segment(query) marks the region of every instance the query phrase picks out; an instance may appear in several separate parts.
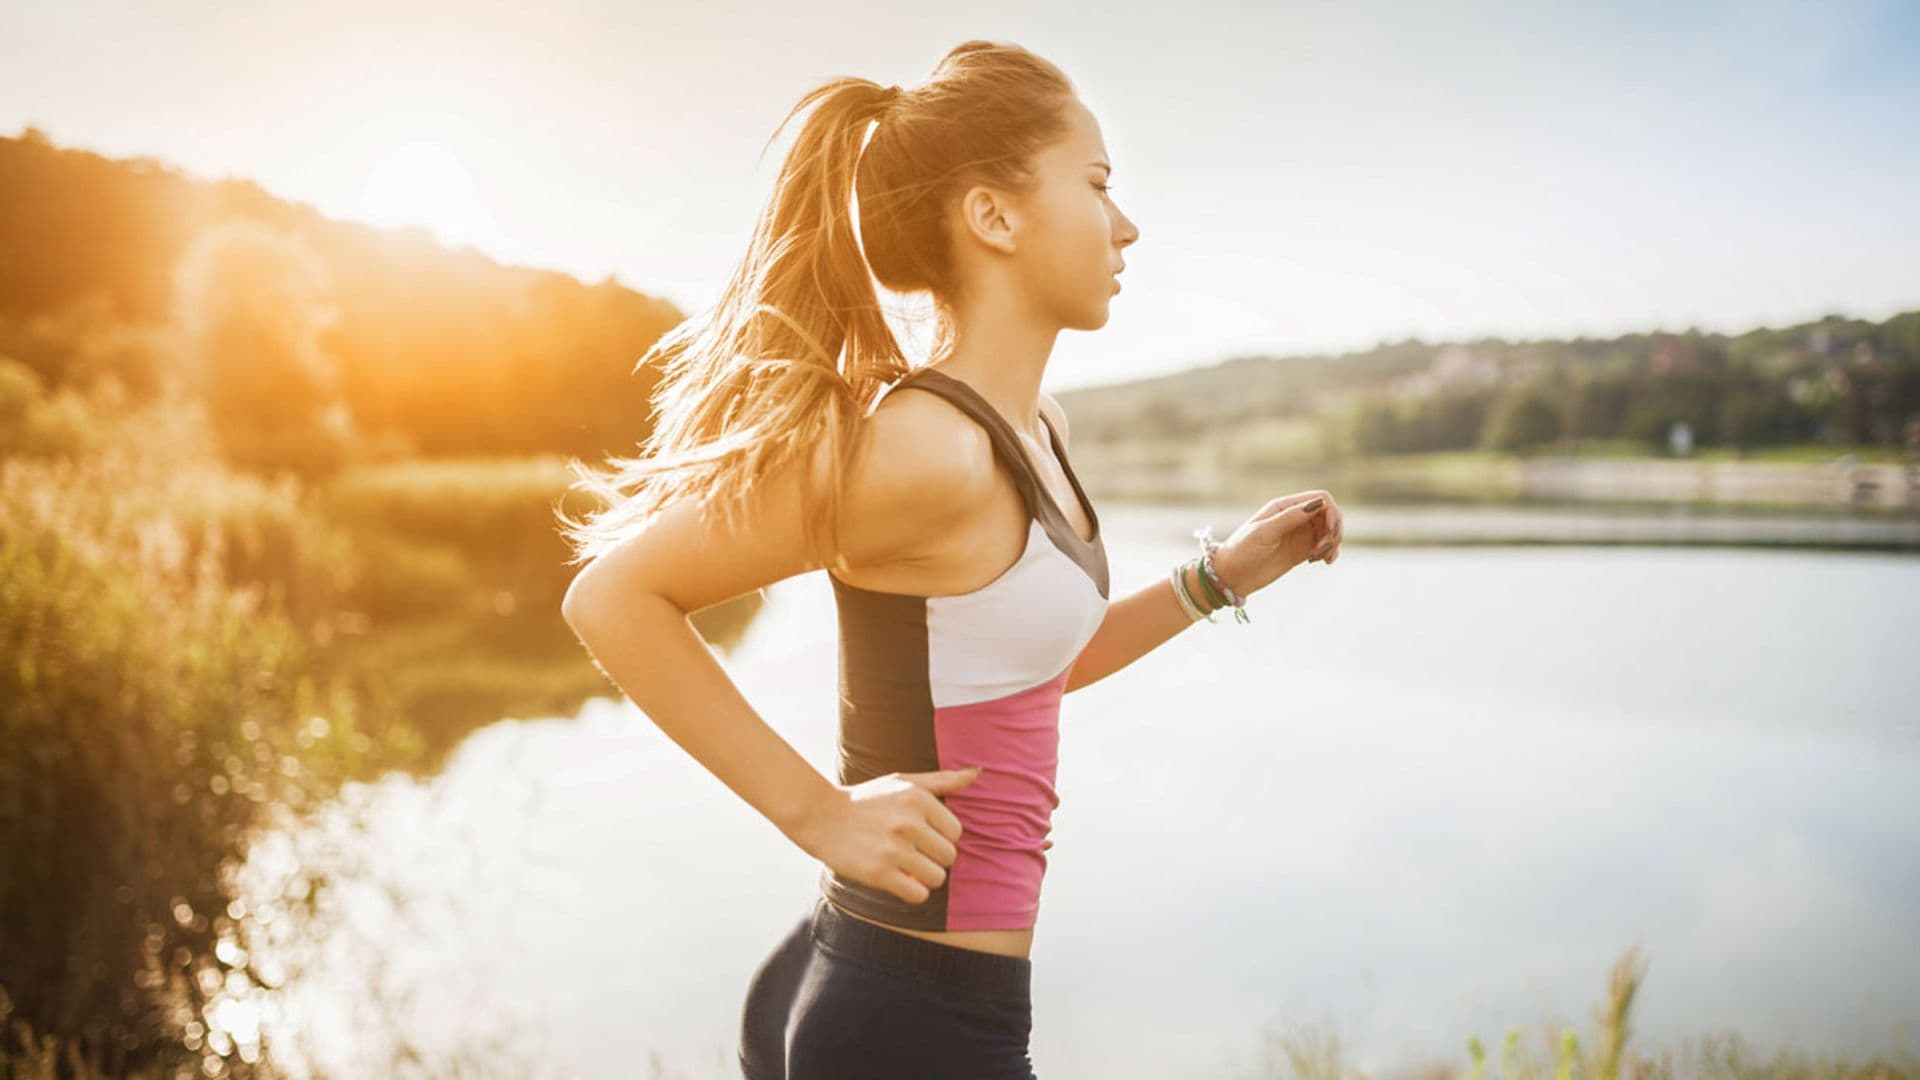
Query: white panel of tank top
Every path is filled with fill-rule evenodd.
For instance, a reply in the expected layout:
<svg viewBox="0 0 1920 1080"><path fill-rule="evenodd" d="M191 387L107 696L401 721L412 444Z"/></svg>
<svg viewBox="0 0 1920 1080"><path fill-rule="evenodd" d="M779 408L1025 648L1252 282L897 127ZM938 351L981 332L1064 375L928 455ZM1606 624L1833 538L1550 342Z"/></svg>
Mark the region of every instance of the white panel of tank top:
<svg viewBox="0 0 1920 1080"><path fill-rule="evenodd" d="M1028 543L1019 560L988 585L965 594L926 598L929 677L935 707L971 704L1001 698L1033 688L1059 675L1079 654L1104 619L1109 603L1082 567L1056 545L1037 519L1030 519Z"/></svg>

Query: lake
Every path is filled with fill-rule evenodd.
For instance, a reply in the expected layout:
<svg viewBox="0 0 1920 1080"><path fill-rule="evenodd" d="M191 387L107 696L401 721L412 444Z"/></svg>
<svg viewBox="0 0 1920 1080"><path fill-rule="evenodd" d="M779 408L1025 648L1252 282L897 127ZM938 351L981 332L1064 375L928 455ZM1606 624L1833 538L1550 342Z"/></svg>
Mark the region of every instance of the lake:
<svg viewBox="0 0 1920 1080"><path fill-rule="evenodd" d="M1920 1030L1920 558L1889 553L1666 547L1370 547L1353 544L1335 566L1300 566L1249 602L1252 624L1196 624L1133 666L1065 698L1053 847L1035 940L1033 1061L1041 1078L1254 1076L1281 1034L1304 1027L1338 1036L1345 1066L1376 1073L1435 1059L1463 1069L1475 1034L1494 1054L1511 1026L1541 1055L1540 1025L1555 1018L1590 1039L1611 966L1632 945L1646 958L1629 1044L1643 1049L1710 1032L1739 1032L1752 1047L1885 1053ZM346 792L332 824L261 846L255 873L298 858L333 876L326 904L290 926L275 958L308 974L264 1020L279 1039L341 1075L381 1069L389 1034L431 1061L466 1055L474 1075L734 1077L733 1042L749 973L813 900L818 867L625 702L610 695L567 717L487 724L427 784L396 776ZM831 590L817 573L778 584L726 667L763 716L824 773L834 762L836 659ZM1163 582L1203 522L1224 538L1234 516L1103 504L1115 597Z"/></svg>

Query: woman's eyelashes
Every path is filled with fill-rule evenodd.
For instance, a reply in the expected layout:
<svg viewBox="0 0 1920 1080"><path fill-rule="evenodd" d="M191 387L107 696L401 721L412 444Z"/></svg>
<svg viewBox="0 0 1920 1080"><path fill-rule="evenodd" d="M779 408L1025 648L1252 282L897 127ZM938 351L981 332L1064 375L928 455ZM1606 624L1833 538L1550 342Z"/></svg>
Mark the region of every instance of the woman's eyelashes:
<svg viewBox="0 0 1920 1080"><path fill-rule="evenodd" d="M1112 189L1112 185L1096 183L1093 186L1098 190L1104 193L1110 192Z"/></svg>

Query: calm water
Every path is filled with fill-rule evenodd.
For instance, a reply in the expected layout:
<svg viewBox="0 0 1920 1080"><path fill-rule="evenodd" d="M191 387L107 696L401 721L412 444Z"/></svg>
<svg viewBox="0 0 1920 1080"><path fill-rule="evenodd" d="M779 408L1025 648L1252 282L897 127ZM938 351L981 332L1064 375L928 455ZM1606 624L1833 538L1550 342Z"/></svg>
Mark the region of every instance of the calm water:
<svg viewBox="0 0 1920 1080"><path fill-rule="evenodd" d="M1512 1025L1538 1053L1540 1022L1557 1017L1589 1037L1611 964L1635 944L1647 959L1631 1044L1643 1048L1710 1031L1738 1031L1754 1046L1880 1052L1920 1036L1920 559L1895 555L1692 549L1348 547L1337 566L1304 565L1252 600L1253 624L1198 624L1132 666L1065 699L1055 840L1036 938L1034 1062L1042 1078L1254 1075L1265 1037L1307 1026L1337 1034L1349 1069L1438 1060L1463 1068L1473 1033L1495 1050ZM342 819L365 829L296 839L344 880L319 918L334 928L306 962L312 977L275 1027L343 1073L379 1060L370 1032L389 1022L426 1056L465 1051L475 1075L730 1076L738 1013L750 971L812 901L817 866L622 700L606 699L572 717L496 723L475 733L434 783L393 782L351 792ZM721 658L750 702L823 773L833 764L836 688L833 604L823 575L778 584L741 650ZM1206 515L1103 506L1117 597L1159 583Z"/></svg>

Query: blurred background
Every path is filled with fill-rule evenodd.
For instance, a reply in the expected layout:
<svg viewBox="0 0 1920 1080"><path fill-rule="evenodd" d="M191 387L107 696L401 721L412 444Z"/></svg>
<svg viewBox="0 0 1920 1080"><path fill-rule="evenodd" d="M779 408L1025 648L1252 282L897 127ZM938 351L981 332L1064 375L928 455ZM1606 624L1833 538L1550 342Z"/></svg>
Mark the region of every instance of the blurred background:
<svg viewBox="0 0 1920 1080"><path fill-rule="evenodd" d="M632 453L649 428L647 346L719 297L780 161L761 145L804 91L837 74L912 85L967 37L1017 41L1063 66L1103 125L1118 202L1143 230L1105 329L1062 336L1045 380L1070 415L1072 459L1102 515L1118 595L1144 586L1276 494L1325 487L1347 514L1342 559L1299 567L1251 602L1252 623L1199 626L1064 703L1056 836L1035 947L1034 1065L1043 1077L1795 1074L1920 1075L1920 274L1920 8L1902 2L1625 4L792 5L102 2L0 4L0 1065L15 1076L729 1076L747 977L812 900L817 866L661 734L596 668L557 614L571 571L551 511L582 512L565 461ZM818 573L698 613L695 623L771 725L830 775L837 714L833 601ZM903 302L896 326L918 360L929 327Z"/></svg>

